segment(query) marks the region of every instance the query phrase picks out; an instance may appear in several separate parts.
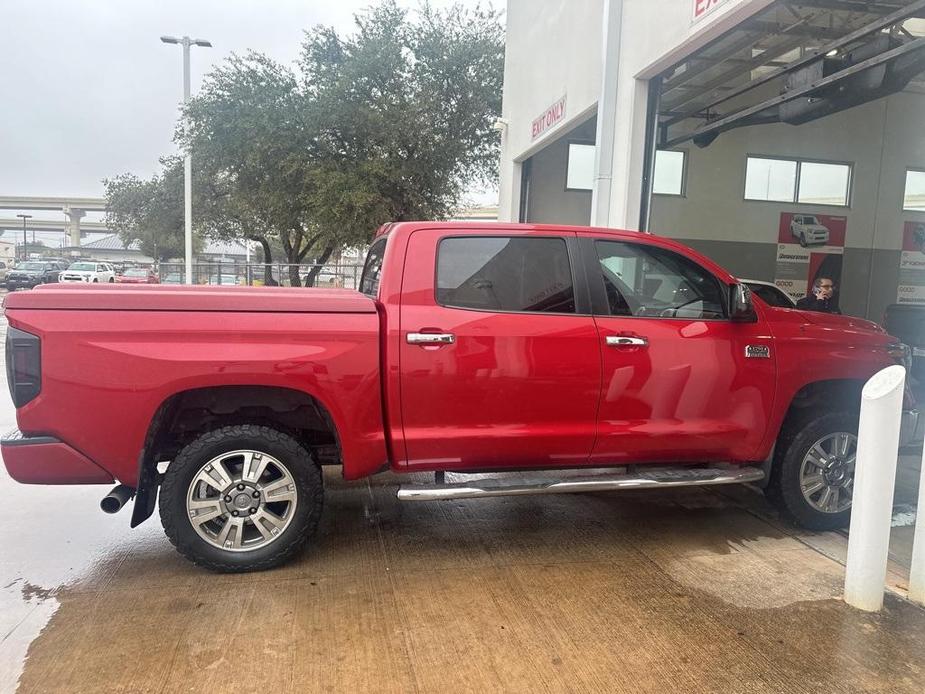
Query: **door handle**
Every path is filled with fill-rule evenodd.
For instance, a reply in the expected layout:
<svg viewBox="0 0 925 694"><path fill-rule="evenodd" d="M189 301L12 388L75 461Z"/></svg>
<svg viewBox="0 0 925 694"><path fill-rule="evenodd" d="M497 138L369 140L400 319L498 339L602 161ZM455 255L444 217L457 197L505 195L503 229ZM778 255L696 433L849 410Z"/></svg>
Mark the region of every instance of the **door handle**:
<svg viewBox="0 0 925 694"><path fill-rule="evenodd" d="M419 345L433 345L454 344L456 335L448 333L407 333L406 340L408 344Z"/></svg>
<svg viewBox="0 0 925 694"><path fill-rule="evenodd" d="M606 336L605 341L607 346L615 347L636 346L644 347L649 345L646 337L635 337L618 335L616 336Z"/></svg>

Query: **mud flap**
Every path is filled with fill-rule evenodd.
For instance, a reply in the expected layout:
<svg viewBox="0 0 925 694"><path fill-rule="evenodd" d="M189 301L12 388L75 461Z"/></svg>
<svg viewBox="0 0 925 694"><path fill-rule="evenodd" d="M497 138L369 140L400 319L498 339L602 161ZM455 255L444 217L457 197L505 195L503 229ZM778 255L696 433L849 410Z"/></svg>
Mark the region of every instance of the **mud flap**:
<svg viewBox="0 0 925 694"><path fill-rule="evenodd" d="M145 451L139 455L139 463L138 484L136 489L130 527L135 528L150 517L155 509L159 484L159 476L155 465L145 465Z"/></svg>

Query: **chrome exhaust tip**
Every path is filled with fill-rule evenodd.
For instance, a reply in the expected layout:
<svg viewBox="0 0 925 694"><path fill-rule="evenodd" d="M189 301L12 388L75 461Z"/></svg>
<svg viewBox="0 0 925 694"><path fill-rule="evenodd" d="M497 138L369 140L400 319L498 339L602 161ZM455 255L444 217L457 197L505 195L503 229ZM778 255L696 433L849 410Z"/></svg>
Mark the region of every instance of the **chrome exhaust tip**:
<svg viewBox="0 0 925 694"><path fill-rule="evenodd" d="M100 502L100 506L103 511L109 514L117 513L134 495L135 489L126 485L120 484L112 489Z"/></svg>

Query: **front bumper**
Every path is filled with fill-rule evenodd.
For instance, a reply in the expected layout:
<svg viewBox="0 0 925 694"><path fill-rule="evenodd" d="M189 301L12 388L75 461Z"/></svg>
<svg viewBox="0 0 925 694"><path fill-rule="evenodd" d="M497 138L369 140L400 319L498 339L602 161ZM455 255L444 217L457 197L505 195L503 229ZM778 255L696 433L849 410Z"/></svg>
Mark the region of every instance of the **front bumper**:
<svg viewBox="0 0 925 694"><path fill-rule="evenodd" d="M7 289L28 288L34 288L37 284L41 283L40 280L33 278L8 278L6 282Z"/></svg>
<svg viewBox="0 0 925 694"><path fill-rule="evenodd" d="M902 411L900 435L900 447L922 444L925 434L925 412L916 409Z"/></svg>
<svg viewBox="0 0 925 694"><path fill-rule="evenodd" d="M24 484L111 484L115 481L112 476L85 456L57 438L49 436L26 437L17 429L0 439L0 449L6 469L13 479Z"/></svg>

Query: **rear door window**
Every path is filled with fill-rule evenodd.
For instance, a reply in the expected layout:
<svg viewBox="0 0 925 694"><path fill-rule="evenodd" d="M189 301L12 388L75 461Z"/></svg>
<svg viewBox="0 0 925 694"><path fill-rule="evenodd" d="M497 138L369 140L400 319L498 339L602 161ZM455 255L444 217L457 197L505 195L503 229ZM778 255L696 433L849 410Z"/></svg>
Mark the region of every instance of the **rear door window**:
<svg viewBox="0 0 925 694"><path fill-rule="evenodd" d="M448 237L441 241L438 250L436 299L439 304L449 307L502 312L524 312L575 313L575 293L567 246L564 238L523 236Z"/></svg>
<svg viewBox="0 0 925 694"><path fill-rule="evenodd" d="M383 259L387 241L387 237L382 237L373 243L369 249L360 281L360 291L365 294L374 298L378 297L378 293Z"/></svg>

